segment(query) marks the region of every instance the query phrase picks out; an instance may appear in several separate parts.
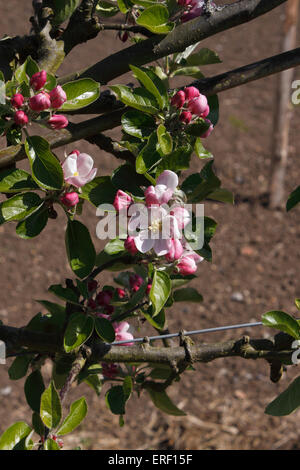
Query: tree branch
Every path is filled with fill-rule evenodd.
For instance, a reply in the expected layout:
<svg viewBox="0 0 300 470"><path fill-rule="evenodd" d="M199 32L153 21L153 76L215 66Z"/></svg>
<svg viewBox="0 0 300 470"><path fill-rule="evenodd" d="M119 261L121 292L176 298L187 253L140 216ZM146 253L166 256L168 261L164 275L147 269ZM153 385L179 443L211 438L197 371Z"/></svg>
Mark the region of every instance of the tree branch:
<svg viewBox="0 0 300 470"><path fill-rule="evenodd" d="M241 0L232 4L228 5L220 11L215 11L210 17L202 16L178 26L162 40L161 36L156 36L111 55L90 67L81 71L60 78L59 82L62 84L80 77L88 77L93 78L103 84L105 84L130 70L129 64L140 65L148 63L174 53L184 51L187 47L215 34L233 27L250 21L272 10L287 0Z"/></svg>

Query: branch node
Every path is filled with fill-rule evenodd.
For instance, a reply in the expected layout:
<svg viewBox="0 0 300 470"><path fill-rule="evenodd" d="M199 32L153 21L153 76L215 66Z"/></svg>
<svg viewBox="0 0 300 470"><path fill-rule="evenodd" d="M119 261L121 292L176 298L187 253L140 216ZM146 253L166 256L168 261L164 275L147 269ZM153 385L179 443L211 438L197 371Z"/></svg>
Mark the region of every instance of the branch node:
<svg viewBox="0 0 300 470"><path fill-rule="evenodd" d="M185 360L186 362L191 364L194 362L192 357L192 353L190 347L194 344L191 338L185 336L185 331L183 330L181 330L179 334L180 342L180 346L184 348L185 352Z"/></svg>

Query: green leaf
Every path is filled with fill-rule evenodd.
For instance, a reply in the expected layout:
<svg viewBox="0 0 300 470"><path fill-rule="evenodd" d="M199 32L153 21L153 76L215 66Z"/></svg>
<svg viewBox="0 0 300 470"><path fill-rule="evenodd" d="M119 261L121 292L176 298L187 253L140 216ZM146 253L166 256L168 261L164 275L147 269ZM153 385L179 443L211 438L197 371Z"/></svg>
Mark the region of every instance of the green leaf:
<svg viewBox="0 0 300 470"><path fill-rule="evenodd" d="M139 154L136 160L136 172L139 174L145 174L148 170L152 168L161 160L161 156L157 150L157 133L153 132L150 136L148 141Z"/></svg>
<svg viewBox="0 0 300 470"><path fill-rule="evenodd" d="M40 417L40 416L39 412L33 412L32 417L32 425L35 432L40 436L44 436L45 431L45 427Z"/></svg>
<svg viewBox="0 0 300 470"><path fill-rule="evenodd" d="M200 159L213 158L214 158L210 151L209 151L206 149L204 147L202 143L200 138L197 138L195 144L195 150L196 154Z"/></svg>
<svg viewBox="0 0 300 470"><path fill-rule="evenodd" d="M60 111L68 111L77 110L87 106L94 102L100 95L100 84L89 78L83 78L78 80L66 83L62 87L65 92L67 96L67 100L60 109Z"/></svg>
<svg viewBox="0 0 300 470"><path fill-rule="evenodd" d="M203 48L201 49L195 53L190 55L189 56L186 60L186 64L189 66L197 66L220 63L222 62L216 52L211 50L207 48Z"/></svg>
<svg viewBox="0 0 300 470"><path fill-rule="evenodd" d="M56 451L60 450L60 448L58 444L54 439L50 438L49 438L45 441L44 446L44 450L49 450L47 451L53 450L51 451Z"/></svg>
<svg viewBox="0 0 300 470"><path fill-rule="evenodd" d="M262 316L262 321L263 325L274 328L286 333L295 338L298 339L300 338L300 326L294 318L288 314L282 311L269 311Z"/></svg>
<svg viewBox="0 0 300 470"><path fill-rule="evenodd" d="M19 169L12 168L2 171L0 174L0 192L7 193L23 192L28 190L39 189L39 187L32 178L30 174L23 170Z"/></svg>
<svg viewBox="0 0 300 470"><path fill-rule="evenodd" d="M151 116L148 115L143 112L138 111L134 110L130 110L122 115L122 119L121 120L124 131L128 134L138 138L143 139L148 138L154 130L156 126L155 119Z"/></svg>
<svg viewBox="0 0 300 470"><path fill-rule="evenodd" d="M204 77L203 73L199 70L199 68L195 66L193 67L189 66L191 67L182 67L178 68L171 73L171 77L178 76L188 76L199 79L205 78Z"/></svg>
<svg viewBox="0 0 300 470"><path fill-rule="evenodd" d="M28 216L24 221L19 222L16 228L16 232L21 238L26 239L33 238L40 234L47 224L48 220L48 208L44 203L39 209L32 214Z"/></svg>
<svg viewBox="0 0 300 470"><path fill-rule="evenodd" d="M159 111L157 107L157 102L153 95L144 88L137 88L133 91L129 87L122 85L110 85L111 90L116 93L119 99L125 104L129 106L144 112L151 114L157 114Z"/></svg>
<svg viewBox="0 0 300 470"><path fill-rule="evenodd" d="M112 413L117 415L121 415L125 414L125 405L126 401L123 387L121 386L112 386L107 392L105 396L105 400L106 404Z"/></svg>
<svg viewBox="0 0 300 470"><path fill-rule="evenodd" d="M121 13L126 14L133 5L133 3L129 0L117 0L118 6L121 12Z"/></svg>
<svg viewBox="0 0 300 470"><path fill-rule="evenodd" d="M96 7L96 11L98 12L100 16L107 17L111 17L115 15L119 12L119 8L111 3L107 1L103 0L100 0Z"/></svg>
<svg viewBox="0 0 300 470"><path fill-rule="evenodd" d="M224 188L219 188L209 194L209 199L210 199L226 203L234 204L234 196L232 192Z"/></svg>
<svg viewBox="0 0 300 470"><path fill-rule="evenodd" d="M81 398L72 403L70 408L70 412L63 422L61 426L57 432L57 435L64 435L73 431L81 422L85 417L87 413L87 404L85 398L81 396Z"/></svg>
<svg viewBox="0 0 300 470"><path fill-rule="evenodd" d="M60 399L58 394L55 388L53 381L52 380L49 386L43 393L41 397L40 415L43 422L50 430L58 426L60 422L62 414Z"/></svg>
<svg viewBox="0 0 300 470"><path fill-rule="evenodd" d="M40 207L43 202L41 198L35 193L27 192L28 193L18 194L0 203L0 225L6 222L15 220L19 220L23 219L28 216L34 212Z"/></svg>
<svg viewBox="0 0 300 470"><path fill-rule="evenodd" d="M210 124L203 119L201 117L201 119L196 122L198 123L193 123L186 126L185 130L187 134L192 135L190 136L200 137L207 131L210 126Z"/></svg>
<svg viewBox="0 0 300 470"><path fill-rule="evenodd" d="M68 353L79 347L88 340L92 333L94 328L94 320L91 316L80 313L75 313L71 315L71 316L64 335L64 350Z"/></svg>
<svg viewBox="0 0 300 470"><path fill-rule="evenodd" d="M143 11L137 19L136 23L146 28L152 32L156 34L168 34L174 27L174 23L169 21L169 12L166 6L161 4L157 4L148 8Z"/></svg>
<svg viewBox="0 0 300 470"><path fill-rule="evenodd" d="M184 288L174 291L173 296L175 302L202 302L203 298L201 294L199 294L197 290L193 288Z"/></svg>
<svg viewBox="0 0 300 470"><path fill-rule="evenodd" d="M171 283L170 278L166 272L155 270L153 278L152 285L149 296L152 303L154 307L153 318L161 311L167 300L170 294L171 290Z"/></svg>
<svg viewBox="0 0 300 470"><path fill-rule="evenodd" d="M87 200L91 203L96 207L102 204L106 203L113 204L114 200L117 189L113 185L109 176L104 176L102 177L98 177L94 179L90 182L85 185L81 188L82 192L78 195L82 198Z"/></svg>
<svg viewBox="0 0 300 470"><path fill-rule="evenodd" d="M134 167L129 164L124 164L117 168L112 174L111 180L114 186L118 189L129 192L133 195L139 197L144 197L144 192L141 188L141 186L149 186L149 181L142 175L137 174ZM142 115L147 116L146 113Z"/></svg>
<svg viewBox="0 0 300 470"><path fill-rule="evenodd" d="M40 187L51 190L57 190L61 189L64 181L63 172L60 162L58 160L51 151L49 144L45 139L40 136L33 136L27 138L25 142L25 148L30 164L33 178Z"/></svg>
<svg viewBox="0 0 300 470"><path fill-rule="evenodd" d="M175 274L171 275L171 283L172 289L177 289L175 288L181 287L197 277L198 276L192 275L184 276L180 274Z"/></svg>
<svg viewBox="0 0 300 470"><path fill-rule="evenodd" d="M137 67L133 65L130 65L131 70L133 71L134 75L145 88L155 97L160 109L164 109L168 103L168 96L166 88L162 81L153 71L143 67Z"/></svg>
<svg viewBox="0 0 300 470"><path fill-rule="evenodd" d="M287 389L283 392L268 405L265 410L265 413L274 416L284 416L288 415L297 409L300 405L300 375L291 383Z"/></svg>
<svg viewBox="0 0 300 470"><path fill-rule="evenodd" d="M58 26L60 25L68 19L69 19L72 14L79 5L81 0L53 0L53 6L54 16L51 22L54 26Z"/></svg>
<svg viewBox="0 0 300 470"><path fill-rule="evenodd" d="M28 56L25 62L25 70L28 77L31 78L35 73L39 72L39 67L37 63L33 60L31 56Z"/></svg>
<svg viewBox="0 0 300 470"><path fill-rule="evenodd" d="M59 284L55 284L57 285L51 285L48 291L67 302L79 305L78 298L76 294L73 290L69 288L65 288Z"/></svg>
<svg viewBox="0 0 300 470"><path fill-rule="evenodd" d="M149 387L145 388L149 394L152 401L155 406L162 411L167 414L177 416L184 416L187 414L186 413L175 406L165 391L158 391Z"/></svg>
<svg viewBox="0 0 300 470"><path fill-rule="evenodd" d="M87 227L77 220L69 220L68 222L65 239L66 249L69 262L72 270L81 279L89 275L94 266L96 255L95 249L88 230Z"/></svg>
<svg viewBox="0 0 300 470"><path fill-rule="evenodd" d="M17 380L23 377L27 374L28 368L33 356L31 354L27 354L25 355L16 357L8 370L8 372L10 380Z"/></svg>
<svg viewBox="0 0 300 470"><path fill-rule="evenodd" d="M115 339L115 332L112 324L108 319L99 317L95 319L95 328L98 335L104 342L110 343L114 341Z"/></svg>
<svg viewBox="0 0 300 470"><path fill-rule="evenodd" d="M210 108L210 112L208 116L207 117L208 121L209 119L215 127L219 119L219 104L218 95L213 95L208 97L207 96L208 102L208 104Z"/></svg>
<svg viewBox="0 0 300 470"><path fill-rule="evenodd" d="M25 395L27 402L33 411L38 412L40 411L40 407L41 397L45 389L43 378L40 371L37 369L28 376L25 383L24 387Z"/></svg>
<svg viewBox="0 0 300 470"><path fill-rule="evenodd" d="M133 390L133 384L131 376L127 376L124 378L123 385L123 389L125 400L127 401L130 397Z"/></svg>
<svg viewBox="0 0 300 470"><path fill-rule="evenodd" d="M298 310L300 310L300 299L298 298L296 299L295 300L295 304Z"/></svg>
<svg viewBox="0 0 300 470"><path fill-rule="evenodd" d="M175 151L166 156L164 156L162 160L158 165L156 169L156 177L165 170L170 170L176 172L181 170L188 169L190 165L190 161L192 153L192 148L190 145L186 145L183 147L177 147Z"/></svg>
<svg viewBox="0 0 300 470"><path fill-rule="evenodd" d="M116 239L109 241L106 245L104 249L105 253L109 254L107 255L112 255L122 253L125 251L124 246L124 240L119 240L121 239L117 238Z"/></svg>
<svg viewBox="0 0 300 470"><path fill-rule="evenodd" d="M173 145L172 138L170 134L166 129L164 125L160 124L158 128L157 129L157 135L159 147L163 154L166 155L170 154L172 151Z"/></svg>
<svg viewBox="0 0 300 470"><path fill-rule="evenodd" d="M143 311L143 314L147 321L155 328L159 330L163 330L165 328L166 320L165 311L162 309L154 318L153 315L153 306L150 306L147 311Z"/></svg>
<svg viewBox="0 0 300 470"><path fill-rule="evenodd" d="M15 423L11 426L1 435L0 440L0 450L13 450L15 446L16 446L25 438L30 434L32 429L24 422L20 421Z"/></svg>
<svg viewBox="0 0 300 470"><path fill-rule="evenodd" d="M221 186L221 182L213 172L213 161L209 161L203 168L200 173L190 175L182 184L181 188L186 194L188 198L188 202L193 203L200 202Z"/></svg>
<svg viewBox="0 0 300 470"><path fill-rule="evenodd" d="M55 76L48 72L47 73L47 80L45 86L44 84L44 89L48 91L50 91L54 88L55 88L57 84L57 80L56 80Z"/></svg>
<svg viewBox="0 0 300 470"><path fill-rule="evenodd" d="M289 211L299 203L300 199L300 186L298 186L289 196L286 205L286 210Z"/></svg>

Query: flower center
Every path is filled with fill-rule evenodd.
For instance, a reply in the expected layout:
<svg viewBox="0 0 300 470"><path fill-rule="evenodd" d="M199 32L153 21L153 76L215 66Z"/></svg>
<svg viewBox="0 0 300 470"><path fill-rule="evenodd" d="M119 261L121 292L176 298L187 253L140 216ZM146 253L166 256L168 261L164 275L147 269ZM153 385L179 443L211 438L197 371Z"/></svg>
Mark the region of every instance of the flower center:
<svg viewBox="0 0 300 470"><path fill-rule="evenodd" d="M75 171L73 176L78 176L79 174L77 170L76 173Z"/></svg>
<svg viewBox="0 0 300 470"><path fill-rule="evenodd" d="M162 228L162 221L159 219L156 220L155 219L149 227L149 230L153 232L154 233L160 232Z"/></svg>

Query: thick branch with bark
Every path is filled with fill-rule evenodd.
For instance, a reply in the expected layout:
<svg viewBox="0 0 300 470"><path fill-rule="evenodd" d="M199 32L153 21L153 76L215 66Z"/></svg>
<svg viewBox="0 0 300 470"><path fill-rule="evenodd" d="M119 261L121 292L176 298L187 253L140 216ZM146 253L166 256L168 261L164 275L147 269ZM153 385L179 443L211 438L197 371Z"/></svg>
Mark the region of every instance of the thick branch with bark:
<svg viewBox="0 0 300 470"><path fill-rule="evenodd" d="M220 11L215 11L211 17L202 16L183 24L177 27L163 39L157 35L149 39L111 55L92 66L79 72L63 77L59 80L61 84L79 77L88 77L93 78L102 84L106 84L113 79L129 71L129 65L143 65L174 53L184 51L187 47L215 34L233 27L250 21L272 10L287 0L241 0L227 6Z"/></svg>

